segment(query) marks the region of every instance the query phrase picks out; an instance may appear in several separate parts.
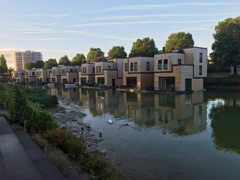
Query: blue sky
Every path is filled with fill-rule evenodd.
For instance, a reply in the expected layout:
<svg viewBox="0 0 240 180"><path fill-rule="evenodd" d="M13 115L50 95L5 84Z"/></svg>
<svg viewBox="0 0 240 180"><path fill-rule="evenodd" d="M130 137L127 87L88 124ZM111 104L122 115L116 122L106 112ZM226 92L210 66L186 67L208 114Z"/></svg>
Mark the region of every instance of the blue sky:
<svg viewBox="0 0 240 180"><path fill-rule="evenodd" d="M39 1L31 0L0 0L1 7L0 16L0 53L4 53L9 66L13 66L13 52L17 50L28 50L41 51L43 55L44 60L51 58L59 59L62 55L68 55L70 59L77 53L82 53L86 55L91 47L101 48L107 56L108 50L115 46L124 46L127 53L129 53L133 42L138 38L149 37L154 39L158 49L162 49L170 34L182 31L191 33L195 42L195 46L207 47L210 53L213 40L212 35L214 32L214 28L217 23L229 17L235 17L240 16L240 2L235 0L231 1L216 0L212 1L207 0L191 1L186 0L182 1L142 0L123 0L119 1L111 0L93 0L89 1L73 0L43 0Z"/></svg>

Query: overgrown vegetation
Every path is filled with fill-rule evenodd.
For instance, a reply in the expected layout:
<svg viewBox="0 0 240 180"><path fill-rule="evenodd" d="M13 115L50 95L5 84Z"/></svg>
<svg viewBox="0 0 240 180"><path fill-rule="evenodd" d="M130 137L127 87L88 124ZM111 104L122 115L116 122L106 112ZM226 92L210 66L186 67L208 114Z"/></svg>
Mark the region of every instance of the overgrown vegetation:
<svg viewBox="0 0 240 180"><path fill-rule="evenodd" d="M208 85L215 85L230 86L239 86L240 84L240 75L229 75L231 76L223 77L208 77L207 80Z"/></svg>
<svg viewBox="0 0 240 180"><path fill-rule="evenodd" d="M85 170L86 171L91 175L91 179L100 180L112 180L119 179L119 177L115 171L102 157L102 155L97 152L93 153L89 153L86 149L81 140L72 134L64 130L57 129L53 129L44 133L42 136L45 139L50 143L56 146L61 149L81 167L81 169Z"/></svg>
<svg viewBox="0 0 240 180"><path fill-rule="evenodd" d="M3 116L10 122L17 122L25 128L29 132L39 133L44 140L39 141L42 138L38 138L38 143L41 148L45 150L46 144L47 142L63 150L69 157L73 159L80 168L86 171L91 175L91 179L96 180L112 180L119 179L119 177L112 166L105 161L100 153L96 152L92 153L88 152L81 139L70 133L65 130L57 129L58 125L50 114L42 109L41 107L46 107L53 104L57 102L57 99L48 96L44 90L38 89L29 89L21 87L14 85L9 85L0 83L0 106L3 106L10 114L10 116L3 114Z"/></svg>
<svg viewBox="0 0 240 180"><path fill-rule="evenodd" d="M33 102L36 102L41 104L41 106L45 108L45 107L49 107L53 106L57 104L57 98L58 97L47 94L45 89L37 88L32 89L28 88L23 88L24 93L25 91L26 97L27 99Z"/></svg>
<svg viewBox="0 0 240 180"><path fill-rule="evenodd" d="M17 86L4 84L0 83L0 102L6 110L10 113L10 118L9 116L8 121L13 122L17 122L21 125L29 132L44 132L44 131L53 129L58 127L57 123L55 121L52 116L41 108L42 105L38 102L34 102L27 98L27 96L24 90Z"/></svg>

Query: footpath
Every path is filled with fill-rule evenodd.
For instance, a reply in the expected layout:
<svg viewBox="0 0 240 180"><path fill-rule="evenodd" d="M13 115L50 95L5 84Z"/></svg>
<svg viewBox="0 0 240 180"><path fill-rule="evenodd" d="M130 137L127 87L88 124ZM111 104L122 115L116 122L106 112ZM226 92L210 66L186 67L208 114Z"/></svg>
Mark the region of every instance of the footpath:
<svg viewBox="0 0 240 180"><path fill-rule="evenodd" d="M80 179L90 179L86 176L82 177L76 176L64 177L62 173L54 166L50 160L46 155L31 138L25 131L20 128L14 132L7 122L4 117L0 117L0 179L3 180L62 180L66 179L71 180ZM0 113L8 113L1 109L0 109Z"/></svg>

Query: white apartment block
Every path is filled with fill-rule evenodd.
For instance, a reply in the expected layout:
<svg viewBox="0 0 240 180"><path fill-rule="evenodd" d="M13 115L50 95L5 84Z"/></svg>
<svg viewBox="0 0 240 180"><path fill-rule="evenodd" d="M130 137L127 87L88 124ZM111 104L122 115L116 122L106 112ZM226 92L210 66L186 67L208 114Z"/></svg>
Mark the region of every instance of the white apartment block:
<svg viewBox="0 0 240 180"><path fill-rule="evenodd" d="M24 68L24 65L27 63L36 63L36 61L44 59L43 58L41 52L27 51L23 52L15 52L15 69L16 71L21 70L25 69Z"/></svg>

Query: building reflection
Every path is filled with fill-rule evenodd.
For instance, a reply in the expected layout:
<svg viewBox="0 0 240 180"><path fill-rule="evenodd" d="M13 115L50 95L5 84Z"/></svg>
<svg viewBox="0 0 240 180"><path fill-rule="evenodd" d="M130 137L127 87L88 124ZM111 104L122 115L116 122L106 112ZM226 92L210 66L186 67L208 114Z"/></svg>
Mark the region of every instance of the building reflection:
<svg viewBox="0 0 240 180"><path fill-rule="evenodd" d="M51 88L51 94L76 103L90 111L94 117L105 115L106 113L110 114L116 118L123 118L134 121L138 126L145 127L151 127L156 126L165 131L169 131L178 135L188 135L200 132L206 129L206 103L204 100L205 96L203 92L179 95L157 94L142 93L120 92L113 89L101 90L95 90L79 88L80 89L72 88L68 89L60 88L62 89L55 88Z"/></svg>
<svg viewBox="0 0 240 180"><path fill-rule="evenodd" d="M206 102L204 102L204 92L200 92L196 93L179 95L174 95L156 94L154 100L155 98L155 124L162 128L172 132L178 135L188 135L203 131L206 129Z"/></svg>

